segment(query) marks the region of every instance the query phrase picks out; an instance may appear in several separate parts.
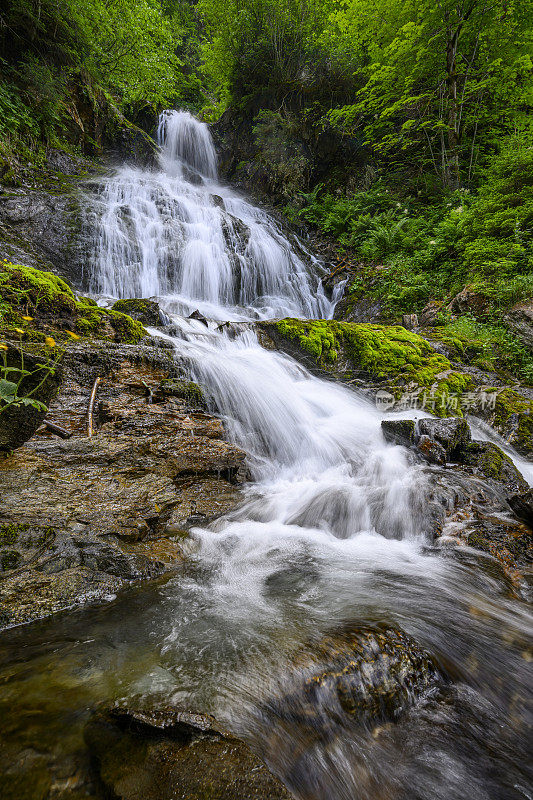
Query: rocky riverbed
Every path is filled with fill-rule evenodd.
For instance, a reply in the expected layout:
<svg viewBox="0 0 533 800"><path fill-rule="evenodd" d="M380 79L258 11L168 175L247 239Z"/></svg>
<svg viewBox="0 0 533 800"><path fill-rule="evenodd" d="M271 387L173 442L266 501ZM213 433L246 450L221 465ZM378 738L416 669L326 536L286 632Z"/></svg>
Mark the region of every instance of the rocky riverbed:
<svg viewBox="0 0 533 800"><path fill-rule="evenodd" d="M192 523L205 522L235 506L241 498L240 487L246 478L245 453L225 441L222 421L207 413L200 388L181 377L168 350L159 346L107 345L75 342L62 357L63 381L57 397L50 406L47 419L71 435L63 440L43 426L26 444L0 458L0 483L3 501L0 519L0 596L2 625L13 625L110 595L123 585L163 574L182 559L187 546L187 530ZM87 436L87 408L94 380L99 377L92 438Z"/></svg>

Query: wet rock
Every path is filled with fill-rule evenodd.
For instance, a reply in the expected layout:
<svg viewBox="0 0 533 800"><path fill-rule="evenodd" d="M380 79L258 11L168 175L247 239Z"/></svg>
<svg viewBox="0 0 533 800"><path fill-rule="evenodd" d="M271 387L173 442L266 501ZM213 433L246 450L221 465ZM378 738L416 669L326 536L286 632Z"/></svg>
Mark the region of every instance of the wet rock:
<svg viewBox="0 0 533 800"><path fill-rule="evenodd" d="M85 728L84 737L99 779L109 794L121 800L172 800L179 797L196 800L290 800L291 795L244 742L224 732L215 720L209 716L169 707L159 709L131 708L122 706L96 712Z"/></svg>
<svg viewBox="0 0 533 800"><path fill-rule="evenodd" d="M529 527L533 529L533 489L529 489L528 491L520 494L515 494L508 498L508 503L517 517L525 522Z"/></svg>
<svg viewBox="0 0 533 800"><path fill-rule="evenodd" d="M0 453L18 448L31 438L43 421L47 413L47 406L56 395L61 381L62 371L60 364L55 362L53 354L37 357L9 344L7 349L4 353L6 366L15 370L25 370L29 372L23 379L17 391L19 398L28 398L24 403L7 405L0 402ZM20 372L5 372L5 380L18 383ZM43 405L33 406L29 401L34 401Z"/></svg>
<svg viewBox="0 0 533 800"><path fill-rule="evenodd" d="M529 486L510 458L494 443L473 441L462 448L461 462L472 469L473 473L499 485L508 494L526 492Z"/></svg>
<svg viewBox="0 0 533 800"><path fill-rule="evenodd" d="M470 568L476 570L483 591L528 599L528 590L526 579L533 555L533 541L528 528L511 517L506 499L509 495L501 483L488 479L476 470L456 464L444 471L437 468L427 468L426 479L431 488L426 499L428 506L440 507L444 515L437 527L437 542L456 558L467 563ZM483 557L464 553L463 544L487 555Z"/></svg>
<svg viewBox="0 0 533 800"><path fill-rule="evenodd" d="M76 174L68 178L64 174L58 177L56 186L50 191L43 189L14 189L0 197L0 245L3 253L12 260L40 269L51 269L57 274L72 281L79 289L82 262L85 255L82 237L82 215L80 199L77 190L80 180Z"/></svg>
<svg viewBox="0 0 533 800"><path fill-rule="evenodd" d="M415 422L412 420L383 420L381 423L381 428L385 439L390 443L409 447L415 443Z"/></svg>
<svg viewBox="0 0 533 800"><path fill-rule="evenodd" d="M505 315L503 319L512 332L519 336L530 351L533 351L533 300L528 300L515 304Z"/></svg>
<svg viewBox="0 0 533 800"><path fill-rule="evenodd" d="M194 382L173 378L162 380L153 393L152 398L153 402L159 402L167 400L170 398L176 398L185 401L187 410L196 411L203 411L207 410L207 403L203 392L200 386Z"/></svg>
<svg viewBox="0 0 533 800"><path fill-rule="evenodd" d="M449 418L434 419L426 418L419 420L418 425L418 433L422 436L426 436L442 445L445 451L447 460L453 460L458 457L461 450L471 439L471 433L468 424L464 419L457 417L451 417Z"/></svg>
<svg viewBox="0 0 533 800"><path fill-rule="evenodd" d="M199 321L207 327L208 327L208 322L204 315L198 310L195 310L190 314L188 318L191 319Z"/></svg>
<svg viewBox="0 0 533 800"><path fill-rule="evenodd" d="M442 466L446 464L446 451L440 444L426 435L421 435L417 441L417 448L421 455L431 464Z"/></svg>
<svg viewBox="0 0 533 800"><path fill-rule="evenodd" d="M252 724L269 760L282 775L289 788L294 787L300 797L327 797L312 790L316 767L315 757L326 751L335 751L335 743L357 738L367 730L375 730L377 726L399 722L412 707L438 691L445 682L431 656L402 631L386 627L362 627L332 633L299 654L289 672L278 679L276 687L258 707Z"/></svg>
<svg viewBox="0 0 533 800"><path fill-rule="evenodd" d="M140 322L144 325L155 327L161 325L161 314L159 304L155 301L148 299L124 299L118 301L113 305L112 309L128 315L134 319Z"/></svg>

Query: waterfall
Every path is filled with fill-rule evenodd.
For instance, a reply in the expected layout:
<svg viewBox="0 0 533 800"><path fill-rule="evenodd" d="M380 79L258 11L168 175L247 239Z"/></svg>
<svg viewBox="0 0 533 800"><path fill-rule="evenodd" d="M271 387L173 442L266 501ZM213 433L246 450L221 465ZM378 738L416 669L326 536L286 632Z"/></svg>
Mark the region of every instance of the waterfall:
<svg viewBox="0 0 533 800"><path fill-rule="evenodd" d="M186 112L165 112L157 129L161 150L158 168L150 171L123 166L104 182L97 197L91 291L113 297L156 296L172 321L166 332L150 331L171 341L180 360L204 389L210 408L224 419L227 436L247 452L252 481L244 491L243 504L208 527L192 529L190 537L194 555L184 572L160 587L162 600L152 612L139 612L144 640L157 649L158 673L146 675L143 689L165 679L165 701L203 702L266 757L300 800L403 800L462 800L467 787L473 800L522 798L521 756L514 737L500 747L515 717L518 731L526 712L519 706L525 696L527 615L499 580L477 568L470 547L455 559L428 536L435 526L435 498L431 498L424 470L406 449L386 444L381 433L382 415L369 400L344 386L314 377L292 358L261 346L251 321L284 316L331 318L335 303L321 291L320 267L298 240L285 234L273 217L217 181L215 154L208 129ZM302 645L344 624L399 627L446 664L448 697L428 696L404 717L370 729L356 728L339 707L324 736L302 737L262 705L267 725L257 725L257 708ZM188 316L196 308L205 314L208 325ZM302 768L294 770L294 754ZM235 321L229 328L218 321Z"/></svg>
<svg viewBox="0 0 533 800"><path fill-rule="evenodd" d="M308 317L330 317L334 306L320 288L320 266L295 237L290 241L273 218L216 180L216 155L207 126L198 122L188 112L174 112L161 114L158 130L160 147L159 169L151 171L124 166L105 183L96 201L97 228L90 286L91 292L118 297L165 297L168 305L177 312L188 313L196 309L214 319L251 319L289 316Z"/></svg>

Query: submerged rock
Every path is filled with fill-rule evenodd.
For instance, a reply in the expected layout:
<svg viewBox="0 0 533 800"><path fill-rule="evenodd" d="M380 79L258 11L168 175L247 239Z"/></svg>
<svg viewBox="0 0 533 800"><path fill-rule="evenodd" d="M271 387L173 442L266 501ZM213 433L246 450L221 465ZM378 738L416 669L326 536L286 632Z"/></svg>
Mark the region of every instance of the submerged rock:
<svg viewBox="0 0 533 800"><path fill-rule="evenodd" d="M519 494L515 494L508 498L508 503L517 517L525 522L529 527L533 529L533 488L527 491Z"/></svg>
<svg viewBox="0 0 533 800"><path fill-rule="evenodd" d="M84 735L98 778L110 795L121 800L173 800L178 797L192 800L290 800L291 794L244 742L226 733L212 717L170 707L152 709L121 706L97 711L86 727Z"/></svg>

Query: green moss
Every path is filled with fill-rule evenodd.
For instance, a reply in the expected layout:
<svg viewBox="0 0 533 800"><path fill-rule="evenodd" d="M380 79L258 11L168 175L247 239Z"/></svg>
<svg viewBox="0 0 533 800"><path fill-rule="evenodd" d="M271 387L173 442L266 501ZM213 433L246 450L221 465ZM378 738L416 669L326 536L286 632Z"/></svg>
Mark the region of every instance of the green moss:
<svg viewBox="0 0 533 800"><path fill-rule="evenodd" d="M336 336L336 326L341 324L322 320L312 321L305 321L293 319L283 319L276 323L276 327L281 334L289 339L296 340L301 348L312 356L318 363L325 362L333 363L337 359L338 342Z"/></svg>
<svg viewBox="0 0 533 800"><path fill-rule="evenodd" d="M117 342L133 344L137 343L146 335L146 331L141 323L133 319L129 316L119 311L100 308L90 298L83 298L76 303L77 312L81 315L76 322L76 330L86 336L97 335L108 332L113 335Z"/></svg>
<svg viewBox="0 0 533 800"><path fill-rule="evenodd" d="M166 379L159 385L159 391L164 395L170 397L174 397L185 400L190 406L203 409L207 407L205 397L201 388L198 384L188 381L176 379Z"/></svg>
<svg viewBox="0 0 533 800"><path fill-rule="evenodd" d="M150 304L148 301L141 299L123 299L116 302L113 306L113 310L132 315L133 313L144 314L150 311Z"/></svg>
<svg viewBox="0 0 533 800"><path fill-rule="evenodd" d="M18 539L20 533L27 531L29 526L25 524L8 523L0 525L0 546L12 545L15 544Z"/></svg>
<svg viewBox="0 0 533 800"><path fill-rule="evenodd" d="M115 332L115 339L120 342L133 344L137 343L146 335L146 331L143 325L139 322L126 314L113 310L105 312L109 315L110 323Z"/></svg>
<svg viewBox="0 0 533 800"><path fill-rule="evenodd" d="M323 368L335 371L335 366L341 354L351 368L379 379L387 379L389 389L396 395L402 387L410 386L431 391L436 413L449 414L446 398L460 394L471 387L472 381L469 375L453 370L449 360L437 352L425 339L402 327L370 324L360 324L321 320L317 321L285 319L274 323L279 334L295 342Z"/></svg>
<svg viewBox="0 0 533 800"><path fill-rule="evenodd" d="M9 319L9 314L15 311L30 315L38 309L42 312L72 312L75 306L75 299L72 291L66 282L52 273L35 269L27 266L12 263L5 259L0 264L0 296L1 300L0 313L2 320Z"/></svg>

